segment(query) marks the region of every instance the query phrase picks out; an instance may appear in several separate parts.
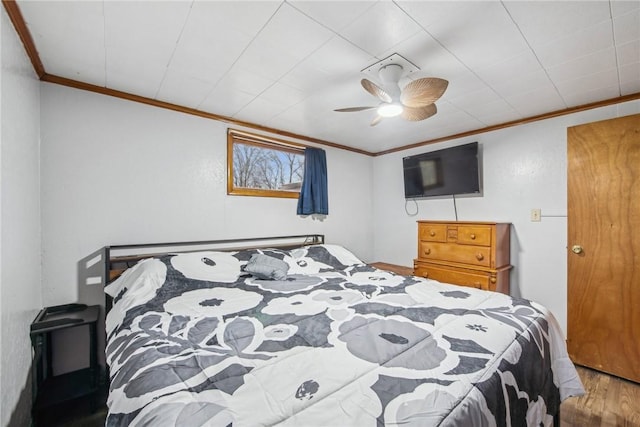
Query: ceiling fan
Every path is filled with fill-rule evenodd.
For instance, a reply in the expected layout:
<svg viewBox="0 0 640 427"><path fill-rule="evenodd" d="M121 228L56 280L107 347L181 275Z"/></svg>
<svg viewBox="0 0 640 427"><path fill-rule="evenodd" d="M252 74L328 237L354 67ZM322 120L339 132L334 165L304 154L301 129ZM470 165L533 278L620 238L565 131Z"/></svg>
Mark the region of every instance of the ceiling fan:
<svg viewBox="0 0 640 427"><path fill-rule="evenodd" d="M376 106L364 106L335 109L336 112L355 112L376 109L378 114L371 123L371 127L377 125L383 118L400 116L406 120L413 121L424 120L436 114L437 110L435 103L444 93L448 85L448 81L440 78L422 78L412 81L401 89L398 84L403 72L403 66L393 63L381 67L378 72L380 78L384 85L384 89L366 78L361 80L363 88L382 102Z"/></svg>

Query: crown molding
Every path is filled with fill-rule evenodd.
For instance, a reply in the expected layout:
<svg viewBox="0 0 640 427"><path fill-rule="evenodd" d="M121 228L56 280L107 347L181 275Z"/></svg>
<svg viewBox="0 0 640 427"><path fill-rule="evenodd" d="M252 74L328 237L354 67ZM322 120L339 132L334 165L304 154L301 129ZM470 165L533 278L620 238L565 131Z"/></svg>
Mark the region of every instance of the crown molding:
<svg viewBox="0 0 640 427"><path fill-rule="evenodd" d="M24 46L28 56L38 77L41 78L45 73L44 67L41 61L30 33L27 28L21 12L15 0L2 0L3 5L16 31Z"/></svg>
<svg viewBox="0 0 640 427"><path fill-rule="evenodd" d="M432 144L456 139L480 134L522 125L588 110L640 99L640 92L636 93L609 99L551 112L486 127L455 134L427 140L398 147L373 153L373 157L411 149Z"/></svg>

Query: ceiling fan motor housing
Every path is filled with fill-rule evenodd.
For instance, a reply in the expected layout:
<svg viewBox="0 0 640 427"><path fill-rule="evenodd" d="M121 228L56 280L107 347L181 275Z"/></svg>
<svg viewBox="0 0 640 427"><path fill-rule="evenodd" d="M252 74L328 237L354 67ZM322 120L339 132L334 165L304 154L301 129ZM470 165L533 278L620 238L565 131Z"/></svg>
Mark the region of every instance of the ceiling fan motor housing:
<svg viewBox="0 0 640 427"><path fill-rule="evenodd" d="M384 83L384 87L394 101L398 101L400 94L400 88L398 83L402 76L403 72L403 67L398 64L389 64L381 67L378 73L380 80Z"/></svg>

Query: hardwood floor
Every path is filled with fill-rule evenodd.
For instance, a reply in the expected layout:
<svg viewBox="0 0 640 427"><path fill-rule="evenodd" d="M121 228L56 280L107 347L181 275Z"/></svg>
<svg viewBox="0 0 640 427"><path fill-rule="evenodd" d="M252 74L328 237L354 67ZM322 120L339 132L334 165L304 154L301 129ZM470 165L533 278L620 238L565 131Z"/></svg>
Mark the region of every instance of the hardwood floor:
<svg viewBox="0 0 640 427"><path fill-rule="evenodd" d="M568 398L561 406L561 427L640 427L640 384L609 375L583 367L577 367L578 373L583 383L586 392L585 396Z"/></svg>

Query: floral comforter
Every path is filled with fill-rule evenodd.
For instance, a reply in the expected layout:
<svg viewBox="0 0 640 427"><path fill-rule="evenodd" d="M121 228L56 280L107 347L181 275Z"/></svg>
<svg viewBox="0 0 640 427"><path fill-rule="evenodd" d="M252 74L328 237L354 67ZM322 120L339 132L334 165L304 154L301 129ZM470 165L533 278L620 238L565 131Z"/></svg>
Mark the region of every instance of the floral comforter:
<svg viewBox="0 0 640 427"><path fill-rule="evenodd" d="M552 315L542 305L496 293L440 283L422 278L401 276L366 265L344 248L332 245L320 245L291 251L271 250L249 250L234 252L203 252L168 255L142 261L104 289L115 303L107 316L107 359L111 376L107 426L372 426L377 425L456 426L551 425L563 398L583 393L582 386L564 346L564 340ZM285 261L289 267L285 280L266 280L244 273L243 266L257 252Z"/></svg>

